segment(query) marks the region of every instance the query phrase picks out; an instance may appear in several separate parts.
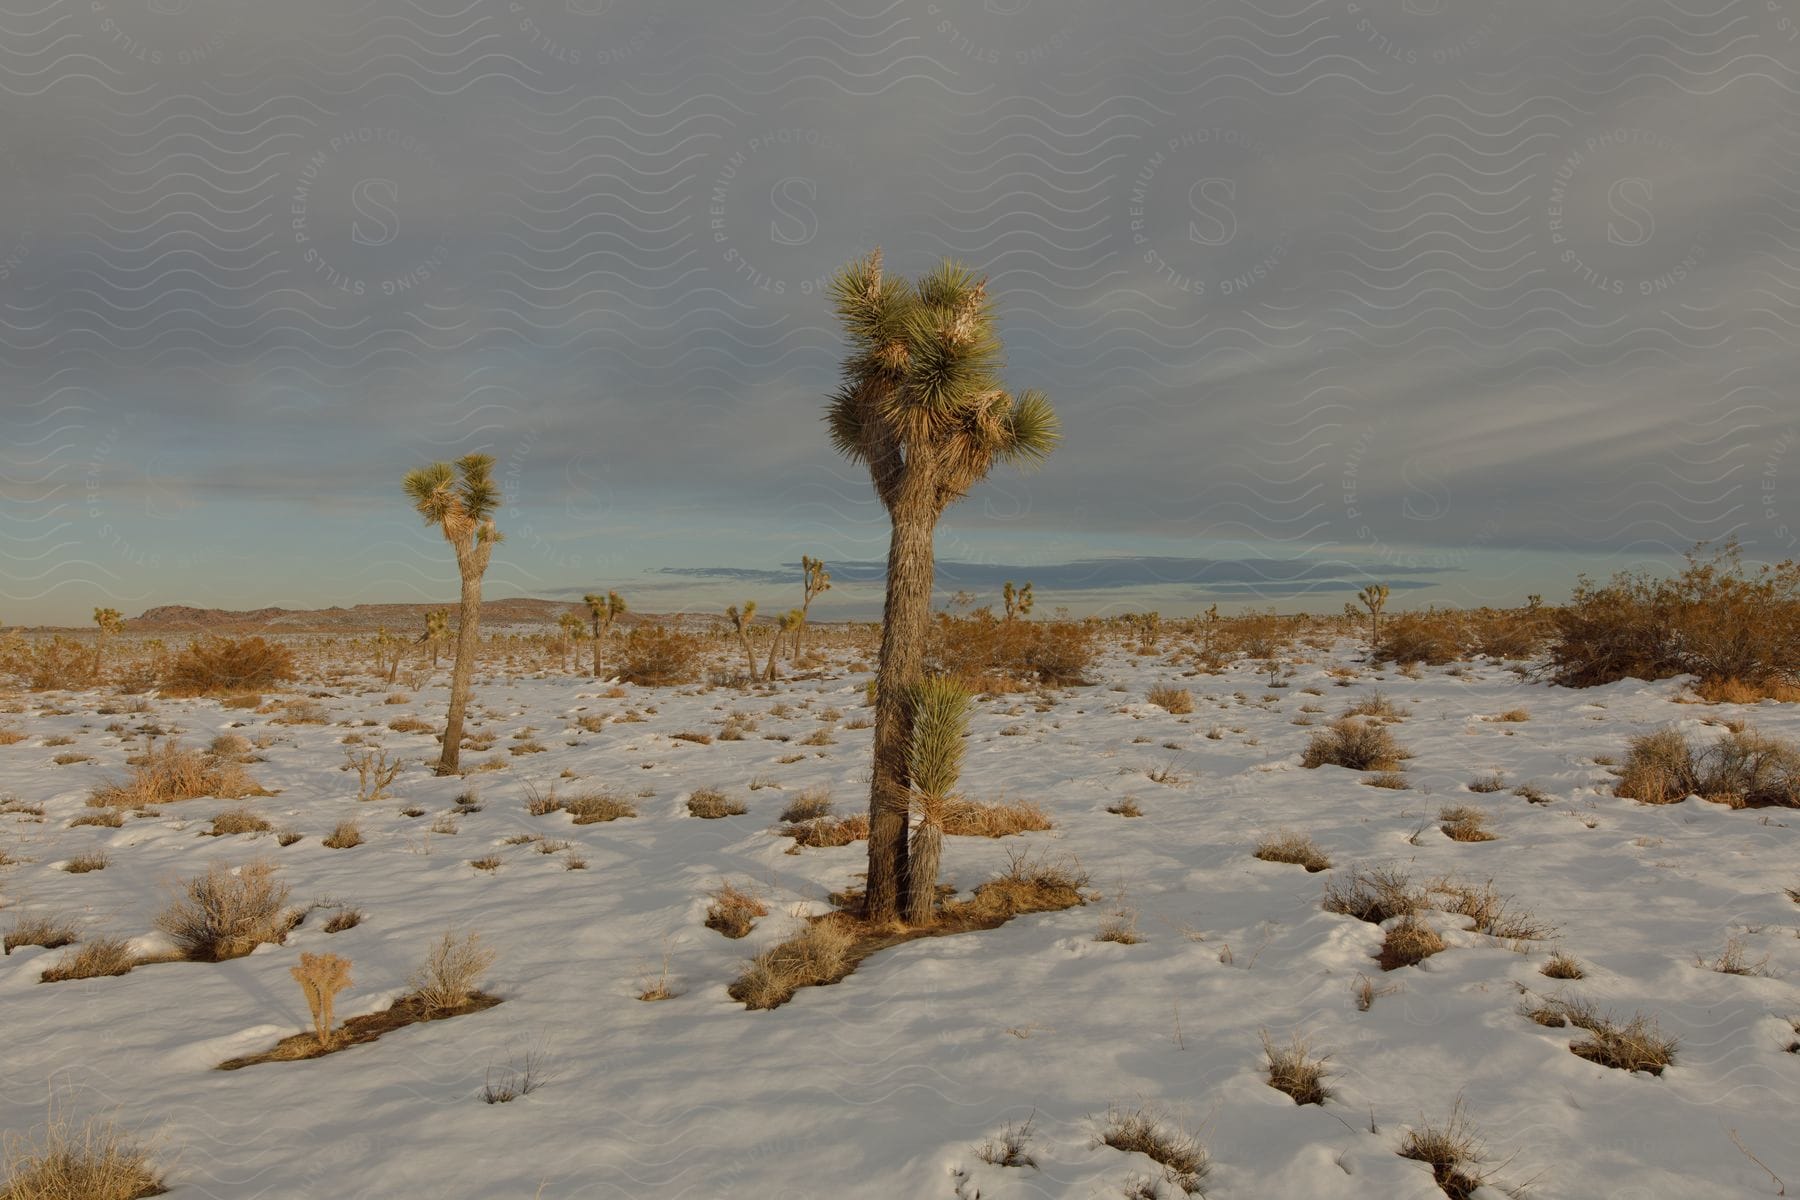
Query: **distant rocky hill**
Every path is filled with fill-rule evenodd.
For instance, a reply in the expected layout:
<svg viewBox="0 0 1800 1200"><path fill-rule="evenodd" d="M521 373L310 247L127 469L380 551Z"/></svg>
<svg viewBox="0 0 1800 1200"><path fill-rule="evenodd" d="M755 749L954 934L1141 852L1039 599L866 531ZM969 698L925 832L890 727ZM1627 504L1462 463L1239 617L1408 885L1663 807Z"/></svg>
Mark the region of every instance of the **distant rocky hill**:
<svg viewBox="0 0 1800 1200"><path fill-rule="evenodd" d="M310 610L269 607L238 611L178 605L157 606L124 623L128 631L145 633L368 632L384 626L396 632L423 628L427 611L444 607L454 616L457 606L454 600L437 603L366 604ZM488 628L507 625L554 625L561 614L572 610L586 616L584 604L533 598L508 598L483 601L482 624ZM627 613L620 623L630 623L639 618Z"/></svg>

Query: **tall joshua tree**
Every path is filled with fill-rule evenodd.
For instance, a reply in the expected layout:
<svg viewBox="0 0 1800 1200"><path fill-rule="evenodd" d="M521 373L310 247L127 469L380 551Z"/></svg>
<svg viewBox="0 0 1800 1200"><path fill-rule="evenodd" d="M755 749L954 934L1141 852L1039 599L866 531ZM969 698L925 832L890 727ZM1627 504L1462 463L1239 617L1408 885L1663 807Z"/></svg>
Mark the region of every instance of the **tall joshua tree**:
<svg viewBox="0 0 1800 1200"><path fill-rule="evenodd" d="M118 610L108 607L96 607L93 611L93 619L98 629L98 633L93 664L93 676L97 681L101 675L105 651L109 640L121 630L123 619Z"/></svg>
<svg viewBox="0 0 1800 1200"><path fill-rule="evenodd" d="M999 383L1003 355L985 279L948 259L916 282L884 275L880 250L839 270L829 286L835 312L850 345L841 386L829 403L826 420L836 450L868 468L874 489L892 523L876 693L866 914L873 921L895 920L907 878L910 775L907 759L912 720L910 690L920 677L930 622L936 524L944 510L984 478L997 460L1031 465L1049 455L1059 438L1059 424L1047 397L1033 390L1015 397Z"/></svg>
<svg viewBox="0 0 1800 1200"><path fill-rule="evenodd" d="M589 610L593 637L592 666L594 678L601 677L603 642L617 618L627 610L626 602L617 591L609 591L603 596L597 593L586 594L583 599Z"/></svg>
<svg viewBox="0 0 1800 1200"><path fill-rule="evenodd" d="M481 602L481 583L494 548L502 539L492 515L501 505L501 492L492 479L493 456L469 453L454 464L439 462L408 472L403 481L404 490L428 525L437 525L455 553L461 584L458 625L450 698L441 754L436 770L440 776L457 772L464 717L470 694L474 662L479 644L478 626Z"/></svg>
<svg viewBox="0 0 1800 1200"><path fill-rule="evenodd" d="M951 677L939 675L924 679L908 692L912 721L907 757L912 803L921 816L911 838L903 919L910 925L928 924L933 920L945 814L954 801L963 759L963 740L968 728L971 694Z"/></svg>
<svg viewBox="0 0 1800 1200"><path fill-rule="evenodd" d="M812 601L824 591L830 589L830 576L821 560L803 555L803 606L798 610L800 618L793 632L793 657L797 664L801 656L805 623Z"/></svg>

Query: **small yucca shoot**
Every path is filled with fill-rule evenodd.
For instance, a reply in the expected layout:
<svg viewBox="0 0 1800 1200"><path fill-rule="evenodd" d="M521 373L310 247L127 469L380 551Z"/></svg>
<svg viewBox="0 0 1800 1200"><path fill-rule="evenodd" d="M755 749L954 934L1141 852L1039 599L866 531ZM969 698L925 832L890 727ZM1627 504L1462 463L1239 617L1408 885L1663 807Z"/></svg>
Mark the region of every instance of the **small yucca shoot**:
<svg viewBox="0 0 1800 1200"><path fill-rule="evenodd" d="M933 920L945 814L960 778L972 696L955 678L936 674L915 685L911 693L912 723L907 765L911 784L912 805L922 818L910 837L908 884L902 918L909 924L925 924Z"/></svg>

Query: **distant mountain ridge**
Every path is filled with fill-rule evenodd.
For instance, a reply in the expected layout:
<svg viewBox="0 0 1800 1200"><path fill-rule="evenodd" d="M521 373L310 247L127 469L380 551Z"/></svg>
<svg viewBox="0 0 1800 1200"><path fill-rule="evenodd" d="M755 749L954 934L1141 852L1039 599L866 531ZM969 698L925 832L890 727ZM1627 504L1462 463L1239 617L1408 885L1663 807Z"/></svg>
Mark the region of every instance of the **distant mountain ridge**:
<svg viewBox="0 0 1800 1200"><path fill-rule="evenodd" d="M127 631L147 633L272 632L363 632L385 627L397 632L423 628L428 611L447 608L454 618L457 607L455 599L442 602L368 604L312 610L266 607L249 610L229 610L181 605L156 606L124 622ZM563 612L588 613L584 604L535 598L508 598L483 601L482 626L555 624ZM629 623L637 618L627 613L620 623Z"/></svg>

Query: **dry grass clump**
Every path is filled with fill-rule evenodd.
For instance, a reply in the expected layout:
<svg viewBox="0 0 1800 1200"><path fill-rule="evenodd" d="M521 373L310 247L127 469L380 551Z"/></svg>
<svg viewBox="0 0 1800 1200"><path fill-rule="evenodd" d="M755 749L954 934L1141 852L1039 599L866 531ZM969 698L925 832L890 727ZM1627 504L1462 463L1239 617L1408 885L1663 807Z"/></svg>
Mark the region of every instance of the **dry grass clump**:
<svg viewBox="0 0 1800 1200"><path fill-rule="evenodd" d="M356 927L362 922L364 915L360 910L346 907L337 910L323 925L323 929L326 934L335 934Z"/></svg>
<svg viewBox="0 0 1800 1200"><path fill-rule="evenodd" d="M1107 812L1127 818L1133 818L1142 816L1142 810L1135 798L1127 797L1106 807Z"/></svg>
<svg viewBox="0 0 1800 1200"><path fill-rule="evenodd" d="M1199 1193L1209 1169L1208 1155L1198 1138L1147 1106L1129 1107L1114 1103L1109 1109L1095 1142L1128 1153L1142 1153L1162 1167L1164 1181L1190 1195Z"/></svg>
<svg viewBox="0 0 1800 1200"><path fill-rule="evenodd" d="M632 628L617 652L618 674L625 682L647 686L666 686L693 682L697 677L702 645L697 637L657 625L639 625Z"/></svg>
<svg viewBox="0 0 1800 1200"><path fill-rule="evenodd" d="M1289 1095L1298 1105L1323 1104L1333 1093L1323 1084L1327 1074L1325 1057L1313 1058L1306 1040L1296 1034L1286 1047L1275 1046L1265 1029L1261 1035L1270 1086Z"/></svg>
<svg viewBox="0 0 1800 1200"><path fill-rule="evenodd" d="M1002 1134L985 1142L975 1150L976 1156L988 1164L1002 1167L1035 1168L1038 1164L1027 1148L1030 1142L1033 1115L1022 1123L1016 1125L1009 1122Z"/></svg>
<svg viewBox="0 0 1800 1200"><path fill-rule="evenodd" d="M275 878L275 865L266 861L252 861L235 870L215 861L204 874L181 883L172 901L156 918L156 926L172 936L188 960L218 962L246 955L262 943L281 943L296 921L286 908L290 889Z"/></svg>
<svg viewBox="0 0 1800 1200"><path fill-rule="evenodd" d="M231 694L262 689L295 677L295 665L292 653L285 647L257 637L240 638L210 637L192 642L186 649L171 658L160 682L160 689L165 695L182 696Z"/></svg>
<svg viewBox="0 0 1800 1200"><path fill-rule="evenodd" d="M1469 791L1479 794L1490 794L1505 790L1504 776L1500 772L1496 771L1473 780L1466 785Z"/></svg>
<svg viewBox="0 0 1800 1200"><path fill-rule="evenodd" d="M329 1049L336 1040L333 1031L333 1007L336 994L354 983L350 975L351 961L333 954L301 953L300 965L290 968L290 973L301 988L314 1024L314 1034L320 1049Z"/></svg>
<svg viewBox="0 0 1800 1200"><path fill-rule="evenodd" d="M1396 771L1410 754L1398 745L1385 725L1363 718L1344 718L1313 734L1304 753L1301 765L1310 769L1328 764L1359 771Z"/></svg>
<svg viewBox="0 0 1800 1200"><path fill-rule="evenodd" d="M1728 938L1724 948L1717 957L1710 961L1702 956L1696 956L1699 965L1717 973L1750 977L1765 976L1771 956L1766 954L1760 960L1752 960L1744 953L1741 938L1733 936Z"/></svg>
<svg viewBox="0 0 1800 1200"><path fill-rule="evenodd" d="M252 743L241 735L230 733L222 733L214 737L208 747L207 753L215 758L222 759L244 761L252 752Z"/></svg>
<svg viewBox="0 0 1800 1200"><path fill-rule="evenodd" d="M671 739L685 741L701 745L711 745L714 738L709 734L697 731L681 731L668 735Z"/></svg>
<svg viewBox="0 0 1800 1200"><path fill-rule="evenodd" d="M123 812L117 808L105 808L91 811L77 816L69 821L69 827L95 827L120 828L123 824Z"/></svg>
<svg viewBox="0 0 1800 1200"><path fill-rule="evenodd" d="M1540 969L1540 973L1550 978L1566 980L1580 979L1585 977L1585 970L1577 959L1565 952L1557 951L1552 954Z"/></svg>
<svg viewBox="0 0 1800 1200"><path fill-rule="evenodd" d="M831 816L833 803L828 788L807 788L786 804L779 816L779 821L790 824L824 818Z"/></svg>
<svg viewBox="0 0 1800 1200"><path fill-rule="evenodd" d="M728 989L728 994L750 1009L772 1009L787 1001L802 987L833 983L847 975L854 964L850 955L857 938L848 920L835 914L809 923L794 937L777 944L757 955Z"/></svg>
<svg viewBox="0 0 1800 1200"><path fill-rule="evenodd" d="M1554 934L1554 928L1536 919L1530 911L1514 909L1511 899L1497 891L1491 880L1478 885L1466 883L1447 876L1429 881L1426 892L1446 911L1471 919L1471 930L1505 940L1540 940Z"/></svg>
<svg viewBox="0 0 1800 1200"><path fill-rule="evenodd" d="M1402 709L1383 692L1375 691L1347 709L1341 716L1346 719L1360 717L1383 721L1396 722L1403 721L1410 713Z"/></svg>
<svg viewBox="0 0 1800 1200"><path fill-rule="evenodd" d="M1148 689L1146 696L1148 702L1176 715L1191 714L1194 710L1194 702L1191 692L1187 689L1160 684Z"/></svg>
<svg viewBox="0 0 1800 1200"><path fill-rule="evenodd" d="M1663 1034L1652 1018L1637 1013L1622 1026L1609 1017L1598 1015L1584 1007L1571 1007L1565 1013L1570 1024L1585 1030L1587 1040L1575 1043L1569 1049L1578 1056L1614 1069L1658 1075L1672 1063L1679 1041Z"/></svg>
<svg viewBox="0 0 1800 1200"><path fill-rule="evenodd" d="M722 884L712 893L704 924L731 939L741 939L753 930L755 919L768 915L769 911L765 903L749 892L730 884Z"/></svg>
<svg viewBox="0 0 1800 1200"><path fill-rule="evenodd" d="M276 714L271 717L271 723L290 725L321 725L329 723L330 715L323 706L309 699L296 699L285 702Z"/></svg>
<svg viewBox="0 0 1800 1200"><path fill-rule="evenodd" d="M837 847L868 839L869 821L866 813L856 813L844 816L817 818L784 825L778 830L781 836L793 838L797 846L816 848Z"/></svg>
<svg viewBox="0 0 1800 1200"><path fill-rule="evenodd" d="M472 932L459 936L455 929L446 931L411 977L412 995L429 1016L461 1009L477 996L480 979L492 966L498 953L483 942L479 933Z"/></svg>
<svg viewBox="0 0 1800 1200"><path fill-rule="evenodd" d="M1383 771L1365 777L1359 781L1362 785L1391 790L1406 790L1410 788L1410 782L1404 774L1396 771Z"/></svg>
<svg viewBox="0 0 1800 1200"><path fill-rule="evenodd" d="M1800 807L1800 748L1788 741L1766 736L1746 727L1729 729L1723 738L1697 750L1678 729L1665 729L1633 738L1614 794L1649 804L1678 803L1690 795L1734 807Z"/></svg>
<svg viewBox="0 0 1800 1200"><path fill-rule="evenodd" d="M42 983L117 976L129 973L139 962L127 939L105 936L99 936L82 941L75 950L64 955L40 975Z"/></svg>
<svg viewBox="0 0 1800 1200"><path fill-rule="evenodd" d="M77 855L64 864L63 871L72 874L81 874L105 869L109 865L110 859L104 852L90 852Z"/></svg>
<svg viewBox="0 0 1800 1200"><path fill-rule="evenodd" d="M268 832L273 828L270 822L247 809L240 807L219 812L211 820L211 827L208 832L212 836L222 836Z"/></svg>
<svg viewBox="0 0 1800 1200"><path fill-rule="evenodd" d="M1441 831L1450 839L1460 842L1482 842L1495 840L1496 836L1486 827L1490 818L1486 811L1472 806L1449 806L1441 809L1439 815Z"/></svg>
<svg viewBox="0 0 1800 1200"><path fill-rule="evenodd" d="M698 818L710 820L745 814L748 810L742 802L727 796L717 788L700 788L691 793L687 801L688 814Z"/></svg>
<svg viewBox="0 0 1800 1200"><path fill-rule="evenodd" d="M358 820L354 818L347 818L336 825L331 834L322 840L322 845L332 849L346 849L361 845L365 841Z"/></svg>
<svg viewBox="0 0 1800 1200"><path fill-rule="evenodd" d="M1265 861L1303 866L1311 874L1329 869L1331 865L1329 857L1319 849L1308 835L1293 831L1282 831L1263 838L1254 853L1255 858Z"/></svg>
<svg viewBox="0 0 1800 1200"><path fill-rule="evenodd" d="M1467 1119L1460 1097L1448 1122L1441 1126L1426 1122L1417 1129L1409 1130L1399 1153L1401 1157L1424 1163L1431 1167L1438 1186L1452 1200L1470 1200L1474 1193L1488 1182L1488 1175L1480 1169L1487 1160L1485 1147Z"/></svg>
<svg viewBox="0 0 1800 1200"><path fill-rule="evenodd" d="M1414 887L1405 873L1385 868L1366 871L1355 871L1343 882L1327 883L1322 907L1327 911L1348 915L1373 924L1384 924L1395 917L1416 915L1427 907L1427 898L1422 890Z"/></svg>
<svg viewBox="0 0 1800 1200"><path fill-rule="evenodd" d="M0 725L0 746L10 746L25 740L29 736L24 732L13 725Z"/></svg>
<svg viewBox="0 0 1800 1200"><path fill-rule="evenodd" d="M634 806L608 792L603 790L577 793L561 801L560 807L571 816L574 825L601 823L623 818L635 818L638 814Z"/></svg>
<svg viewBox="0 0 1800 1200"><path fill-rule="evenodd" d="M985 918L997 917L1002 920L1021 913L1057 911L1085 903L1080 891L1089 883L1089 876L1072 857L1052 862L1045 858L1033 859L1026 851L1009 851L1007 871L976 887L972 900L956 909L956 914Z"/></svg>
<svg viewBox="0 0 1800 1200"><path fill-rule="evenodd" d="M1137 912L1130 908L1122 908L1107 916L1096 933L1094 940L1098 942L1132 945L1145 941L1137 926Z"/></svg>
<svg viewBox="0 0 1800 1200"><path fill-rule="evenodd" d="M112 1123L92 1117L79 1128L53 1112L41 1143L33 1143L21 1135L8 1133L0 1152L4 1160L4 1184L0 1188L0 1200L137 1200L165 1193L160 1175L151 1168L149 1151L126 1138Z"/></svg>
<svg viewBox="0 0 1800 1200"><path fill-rule="evenodd" d="M388 722L387 728L395 732L404 733L429 733L435 731L432 723L412 715L403 715Z"/></svg>
<svg viewBox="0 0 1800 1200"><path fill-rule="evenodd" d="M95 807L143 809L175 801L208 796L230 800L271 794L256 784L237 762L182 747L177 739L173 739L152 747L134 763L130 777L122 783L112 783L96 788L86 803Z"/></svg>
<svg viewBox="0 0 1800 1200"><path fill-rule="evenodd" d="M48 949L55 949L75 943L79 937L79 929L71 920L60 916L46 915L35 917L21 917L14 921L0 942L0 947L8 955L20 946L36 946Z"/></svg>
<svg viewBox="0 0 1800 1200"><path fill-rule="evenodd" d="M942 820L942 832L946 835L997 838L1027 832L1048 830L1054 827L1048 815L1035 803L1028 801L985 803L962 800L954 800L946 806Z"/></svg>
<svg viewBox="0 0 1800 1200"><path fill-rule="evenodd" d="M1389 971L1418 964L1425 959L1446 949L1446 944L1431 926L1416 917L1407 916L1387 929L1377 960L1382 970Z"/></svg>

